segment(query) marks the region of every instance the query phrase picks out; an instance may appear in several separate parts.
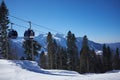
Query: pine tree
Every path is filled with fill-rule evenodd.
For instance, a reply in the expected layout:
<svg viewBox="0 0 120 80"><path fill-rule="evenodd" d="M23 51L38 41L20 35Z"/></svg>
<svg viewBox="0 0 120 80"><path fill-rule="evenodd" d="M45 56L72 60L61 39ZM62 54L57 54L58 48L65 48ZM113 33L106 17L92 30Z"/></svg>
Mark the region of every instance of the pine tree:
<svg viewBox="0 0 120 80"><path fill-rule="evenodd" d="M44 68L45 70L47 67L47 58L43 50L40 55L40 67Z"/></svg>
<svg viewBox="0 0 120 80"><path fill-rule="evenodd" d="M61 48L61 57L62 69L67 69L67 54L66 50L67 49Z"/></svg>
<svg viewBox="0 0 120 80"><path fill-rule="evenodd" d="M57 69L67 69L67 54L66 49L65 49L60 46L58 46L57 59Z"/></svg>
<svg viewBox="0 0 120 80"><path fill-rule="evenodd" d="M53 69L57 69L57 56L58 50L58 46L55 39L54 38L51 46L52 46L52 50L53 56L52 54L53 58L52 60L54 61L52 61L53 63Z"/></svg>
<svg viewBox="0 0 120 80"><path fill-rule="evenodd" d="M88 44L88 40L86 35L83 37L82 48L80 52L80 73L84 73L89 72L90 66L89 62L89 58L90 54L89 55L90 52Z"/></svg>
<svg viewBox="0 0 120 80"><path fill-rule="evenodd" d="M27 59L30 60L34 60L34 56L39 54L38 53L38 52L41 48L41 46L37 41L33 40L26 40L23 42L23 46L25 50L25 54L27 55ZM32 55L32 53L33 53L33 54Z"/></svg>
<svg viewBox="0 0 120 80"><path fill-rule="evenodd" d="M3 54L3 57L8 59L8 47L9 47L7 35L7 30L9 22L8 15L8 10L3 0L0 6L0 54Z"/></svg>
<svg viewBox="0 0 120 80"><path fill-rule="evenodd" d="M78 54L78 50L76 44L76 40L75 35L70 32L72 31L69 31L67 37L67 47L68 61L68 69L71 70L76 70L77 64Z"/></svg>
<svg viewBox="0 0 120 80"><path fill-rule="evenodd" d="M97 61L96 66L96 73L103 73L104 71L103 60L102 55L96 55L97 59L96 57L96 63Z"/></svg>
<svg viewBox="0 0 120 80"><path fill-rule="evenodd" d="M120 69L120 59L119 48L118 49L117 47L116 52L113 59L113 69L117 69L116 70Z"/></svg>
<svg viewBox="0 0 120 80"><path fill-rule="evenodd" d="M108 57L106 45L104 43L103 48L103 64L104 72L108 71Z"/></svg>
<svg viewBox="0 0 120 80"><path fill-rule="evenodd" d="M108 45L107 49L108 59L108 71L112 70L112 53L110 47Z"/></svg>
<svg viewBox="0 0 120 80"><path fill-rule="evenodd" d="M96 60L96 54L94 50L94 49L90 51L90 54L89 59L90 57L89 61L90 67L89 71L92 73L95 73L96 72L96 68L97 62L96 63L97 58Z"/></svg>
<svg viewBox="0 0 120 80"><path fill-rule="evenodd" d="M73 69L72 65L73 67L72 62L72 57L74 57L70 55L72 55L72 41L71 37L72 39L72 34L70 30L67 35L67 49L68 61L68 68L69 70L73 70Z"/></svg>
<svg viewBox="0 0 120 80"><path fill-rule="evenodd" d="M48 67L49 69L53 69L55 67L54 63L55 64L54 62L55 58L55 54L54 49L55 51L54 46L54 40L52 38L52 34L49 32L47 36L47 43L48 55Z"/></svg>
<svg viewBox="0 0 120 80"><path fill-rule="evenodd" d="M104 43L103 48L103 60L104 68L104 72L111 70L112 70L112 56L111 51L109 45L107 48L105 44Z"/></svg>
<svg viewBox="0 0 120 80"><path fill-rule="evenodd" d="M73 43L72 41L73 45L72 43L73 49L73 63L74 65L73 68L74 66L73 70L77 71L77 67L79 66L78 63L78 48L76 44L76 38L74 34L72 34L72 39Z"/></svg>

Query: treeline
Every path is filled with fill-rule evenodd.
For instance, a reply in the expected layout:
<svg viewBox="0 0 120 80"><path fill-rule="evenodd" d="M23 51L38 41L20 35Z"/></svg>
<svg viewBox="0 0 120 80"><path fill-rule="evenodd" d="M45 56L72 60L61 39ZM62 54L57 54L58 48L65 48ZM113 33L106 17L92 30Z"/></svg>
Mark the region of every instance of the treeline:
<svg viewBox="0 0 120 80"><path fill-rule="evenodd" d="M116 50L116 53L113 53L109 46L103 45L103 53L101 54L96 54L94 49L91 50L89 47L88 42L87 36L84 36L83 38L82 47L80 52L78 52L78 49L76 45L76 39L74 34L70 31L69 31L67 35L67 48L64 47L64 48L57 44L56 41L52 38L52 34L49 32L47 36L47 49L48 53L47 54L42 51L40 55L40 66L45 69L59 69L72 70L76 71L80 73L103 73L107 71L113 70L117 69L116 70L120 69L120 56L118 47Z"/></svg>

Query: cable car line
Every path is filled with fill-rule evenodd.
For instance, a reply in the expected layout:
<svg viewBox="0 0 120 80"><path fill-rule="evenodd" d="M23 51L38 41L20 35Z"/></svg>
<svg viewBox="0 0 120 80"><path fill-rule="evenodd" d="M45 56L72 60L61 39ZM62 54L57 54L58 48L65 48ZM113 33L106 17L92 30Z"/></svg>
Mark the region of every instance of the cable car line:
<svg viewBox="0 0 120 80"><path fill-rule="evenodd" d="M33 22L30 23L34 25L36 25L33 27L38 26L37 29L39 27L52 31L59 33L60 33L64 34L62 32L49 28L45 26L40 25ZM21 21L29 23L31 22L26 20L25 20L14 16L10 14L9 16Z"/></svg>
<svg viewBox="0 0 120 80"><path fill-rule="evenodd" d="M28 27L21 25L15 23L9 22L16 26L21 27L26 29L27 28L28 30ZM40 32L44 34L47 34L44 32L36 29L32 29L35 31Z"/></svg>
<svg viewBox="0 0 120 80"><path fill-rule="evenodd" d="M58 33L62 33L63 35L63 33L53 29L40 25L37 24L32 22L32 24L37 26L40 27L41 27L48 30L53 31Z"/></svg>
<svg viewBox="0 0 120 80"><path fill-rule="evenodd" d="M13 17L10 13L9 16L21 21L25 22L29 22L28 21L14 16Z"/></svg>

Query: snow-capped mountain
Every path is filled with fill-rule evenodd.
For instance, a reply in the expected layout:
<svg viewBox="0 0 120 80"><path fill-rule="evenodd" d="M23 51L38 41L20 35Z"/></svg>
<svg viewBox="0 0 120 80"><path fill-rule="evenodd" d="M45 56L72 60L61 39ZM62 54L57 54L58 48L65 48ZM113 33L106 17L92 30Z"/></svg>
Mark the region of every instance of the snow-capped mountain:
<svg viewBox="0 0 120 80"><path fill-rule="evenodd" d="M63 47L67 48L67 46L66 41L67 43L66 39L67 40L65 35L57 33L58 34L53 35L53 39L55 39L58 45L61 45ZM46 40L47 34L40 34L39 36L35 37L35 41L36 40L43 46L41 47L47 48L47 41ZM90 49L94 49L96 51L101 51L102 49L103 44L97 43L93 41L89 40L88 41L88 42ZM119 48L120 50L120 43L111 43L107 44L106 42L106 45L110 47L112 50L116 50L116 48ZM78 51L80 51L82 46L82 42L83 38L81 37L77 37L76 40L76 44L78 48Z"/></svg>
<svg viewBox="0 0 120 80"><path fill-rule="evenodd" d="M18 38L16 39L11 41L12 51L13 53L13 50L18 50L16 52L19 56L20 58L22 54L23 56L24 50L22 47L22 42L25 40L22 38ZM47 51L47 34L41 34L35 37L36 42L37 41L41 44L42 48L41 50ZM62 45L60 46L67 48L66 40L66 36L62 34L56 33L58 34L53 35L53 39L55 39L58 45ZM102 52L102 45L104 44L97 43L93 41L91 41L89 40L88 42L90 49L93 49L97 52L95 53L101 54ZM78 48L78 51L80 51L82 46L82 39L84 38L80 37L77 37L76 40L76 44ZM116 48L119 48L120 50L120 43L112 43L110 44L111 43L107 44L107 46L111 46L110 47L114 52Z"/></svg>

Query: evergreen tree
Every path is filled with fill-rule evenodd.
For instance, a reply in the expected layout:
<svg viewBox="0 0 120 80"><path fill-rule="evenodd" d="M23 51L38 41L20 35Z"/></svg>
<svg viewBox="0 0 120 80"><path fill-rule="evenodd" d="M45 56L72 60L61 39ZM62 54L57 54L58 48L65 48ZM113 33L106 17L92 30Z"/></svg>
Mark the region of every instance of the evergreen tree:
<svg viewBox="0 0 120 80"><path fill-rule="evenodd" d="M52 49L53 55L53 69L57 69L57 56L58 50L58 46L54 38L53 40L52 45L53 51Z"/></svg>
<svg viewBox="0 0 120 80"><path fill-rule="evenodd" d="M9 50L8 46L9 47L8 43L7 32L9 22L8 15L8 10L4 2L3 0L0 6L0 54L4 54L3 55L4 58L8 58L8 48Z"/></svg>
<svg viewBox="0 0 120 80"><path fill-rule="evenodd" d="M57 59L57 69L67 69L67 54L66 49L65 49L60 46L58 46Z"/></svg>
<svg viewBox="0 0 120 80"><path fill-rule="evenodd" d="M76 38L74 34L72 34L72 38L73 44L72 43L73 49L73 66L74 64L73 68L74 66L73 70L77 71L77 67L79 66L78 63L78 48L76 44Z"/></svg>
<svg viewBox="0 0 120 80"><path fill-rule="evenodd" d="M96 71L96 67L97 61L96 63L97 58L96 60L96 54L94 50L94 49L90 51L90 54L89 59L90 57L89 62L90 66L89 70L91 73L95 73Z"/></svg>
<svg viewBox="0 0 120 80"><path fill-rule="evenodd" d="M52 38L52 34L49 32L47 36L47 43L48 55L48 67L49 69L53 69L55 67L54 63L55 64L54 62L55 58L55 54L54 49L55 51L54 46L54 40Z"/></svg>
<svg viewBox="0 0 120 80"><path fill-rule="evenodd" d="M43 50L40 55L40 67L44 68L45 70L47 67L47 58Z"/></svg>
<svg viewBox="0 0 120 80"><path fill-rule="evenodd" d="M104 72L108 71L108 57L106 45L104 43L103 48L103 64Z"/></svg>
<svg viewBox="0 0 120 80"><path fill-rule="evenodd" d="M30 60L34 60L34 56L39 54L38 53L38 52L41 48L41 46L37 41L33 40L26 40L23 42L23 46L25 50L25 54L27 54L27 59ZM33 54L32 55L32 53L33 53Z"/></svg>
<svg viewBox="0 0 120 80"><path fill-rule="evenodd" d="M110 47L108 45L107 49L108 59L108 71L112 70L112 53Z"/></svg>
<svg viewBox="0 0 120 80"><path fill-rule="evenodd" d="M62 48L61 51L61 57L62 69L67 69L67 54L66 49Z"/></svg>
<svg viewBox="0 0 120 80"><path fill-rule="evenodd" d="M96 57L96 63L97 61L96 66L96 73L103 73L104 71L103 60L102 55L96 55L97 59Z"/></svg>
<svg viewBox="0 0 120 80"><path fill-rule="evenodd" d="M80 73L84 73L89 72L90 64L89 63L89 59L90 53L89 55L90 52L88 44L88 41L87 36L85 36L83 37L82 48L80 52Z"/></svg>
<svg viewBox="0 0 120 80"><path fill-rule="evenodd" d="M76 44L76 40L75 35L70 32L72 31L69 31L67 37L67 46L68 60L68 66L69 70L76 70L78 57L78 50Z"/></svg>
<svg viewBox="0 0 120 80"><path fill-rule="evenodd" d="M103 48L103 62L104 68L104 72L111 70L112 70L112 56L111 51L109 45L107 48L105 44L104 43Z"/></svg>
<svg viewBox="0 0 120 80"><path fill-rule="evenodd" d="M116 70L120 69L120 59L119 48L118 49L117 47L116 52L113 59L113 69L117 69Z"/></svg>

